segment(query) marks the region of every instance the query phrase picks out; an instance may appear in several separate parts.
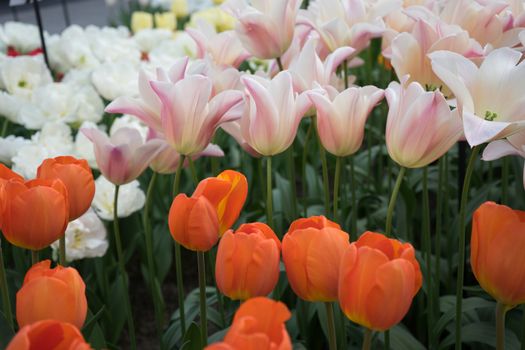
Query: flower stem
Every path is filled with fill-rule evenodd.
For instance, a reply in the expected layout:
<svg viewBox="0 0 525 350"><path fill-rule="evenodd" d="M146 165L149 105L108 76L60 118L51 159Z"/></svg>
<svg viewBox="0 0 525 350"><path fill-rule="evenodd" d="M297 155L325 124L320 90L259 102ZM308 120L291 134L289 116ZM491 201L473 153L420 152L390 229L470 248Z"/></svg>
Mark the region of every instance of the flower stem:
<svg viewBox="0 0 525 350"><path fill-rule="evenodd" d="M215 290L217 299L217 304L219 309L219 313L221 318L221 323L224 328L227 326L224 308L224 304L223 300L222 295L217 285L214 272L215 270L215 259L216 257L213 250L211 250L205 254L208 260L209 270L211 274L213 285L215 286Z"/></svg>
<svg viewBox="0 0 525 350"><path fill-rule="evenodd" d="M348 68L348 61L346 58L343 62L343 72L344 82L345 90L348 89L349 85Z"/></svg>
<svg viewBox="0 0 525 350"><path fill-rule="evenodd" d="M496 309L496 350L505 350L505 315L509 308L505 305L500 302L497 302Z"/></svg>
<svg viewBox="0 0 525 350"><path fill-rule="evenodd" d="M136 349L136 341L135 330L129 295L129 289L127 281L127 274L125 268L125 264L121 241L118 217L118 203L119 185L115 185L114 202L114 217L113 224L118 261L118 265L120 272L124 293L125 304L127 319L130 341L132 349Z"/></svg>
<svg viewBox="0 0 525 350"><path fill-rule="evenodd" d="M60 237L59 242L59 261L60 265L65 266L67 265L66 254L66 250L65 233Z"/></svg>
<svg viewBox="0 0 525 350"><path fill-rule="evenodd" d="M198 177L194 162L190 156L187 157L189 164L189 166L193 182L196 187L198 184Z"/></svg>
<svg viewBox="0 0 525 350"><path fill-rule="evenodd" d="M509 167L508 160L507 158L503 158L502 163L502 190L501 203L504 204L508 203L508 189Z"/></svg>
<svg viewBox="0 0 525 350"><path fill-rule="evenodd" d="M356 181L354 163L354 158L350 156L350 170L351 192L351 200L352 208L351 221L350 242L352 239L352 237L357 238L357 222L358 206L356 190Z"/></svg>
<svg viewBox="0 0 525 350"><path fill-rule="evenodd" d="M39 262L39 252L35 250L32 250L31 253L31 262L33 266ZM64 266L63 264L62 266Z"/></svg>
<svg viewBox="0 0 525 350"><path fill-rule="evenodd" d="M342 158L340 157L336 157L336 164L334 177L333 198L333 218L335 222L338 222L339 217L338 216L338 210L339 188L340 183L341 167L341 162Z"/></svg>
<svg viewBox="0 0 525 350"><path fill-rule="evenodd" d="M469 188L475 161L480 150L480 146L477 146L472 149L466 170L462 191L460 203L459 221L458 258L458 266L456 290L456 335L455 339L456 343L455 346L456 350L460 350L462 346L462 339L461 335L462 327L462 307L463 289L465 260L465 246L466 214L466 209L468 201Z"/></svg>
<svg viewBox="0 0 525 350"><path fill-rule="evenodd" d="M176 269L176 276L178 296L179 314L180 320L181 334L184 335L186 331L186 323L184 302L185 300L183 278L182 264L181 253L181 249L180 244L176 241L174 241L174 254ZM179 192L181 175L185 157L181 155L179 164L176 171L172 195L174 198Z"/></svg>
<svg viewBox="0 0 525 350"><path fill-rule="evenodd" d="M329 343L329 350L337 350L337 342L336 337L335 324L333 306L331 302L324 302L325 306L327 315L328 339Z"/></svg>
<svg viewBox="0 0 525 350"><path fill-rule="evenodd" d="M322 165L322 169L323 185L324 195L325 215L329 217L330 211L330 192L329 187L328 168L326 154L326 152L321 142L317 129L316 130L316 135L318 143L319 151ZM316 124L317 119L315 116L312 121ZM317 124L316 127L317 128Z"/></svg>
<svg viewBox="0 0 525 350"><path fill-rule="evenodd" d="M276 60L279 70L279 71L283 71L284 70L282 62L280 57L277 57Z"/></svg>
<svg viewBox="0 0 525 350"><path fill-rule="evenodd" d="M266 198L267 200L266 208L267 216L267 222L269 226L273 229L275 229L274 227L273 216L273 205L272 182L272 160L271 155L267 157L266 177L267 183L266 182L267 194Z"/></svg>
<svg viewBox="0 0 525 350"><path fill-rule="evenodd" d="M297 205L296 201L297 197L296 184L296 178L294 161L293 154L293 143L286 152L287 158L288 173L291 189L291 201L292 217L294 220L297 216Z"/></svg>
<svg viewBox="0 0 525 350"><path fill-rule="evenodd" d="M7 133L10 122L9 119L5 118L4 119L0 135L1 137L5 137Z"/></svg>
<svg viewBox="0 0 525 350"><path fill-rule="evenodd" d="M387 211L386 226L385 230L386 236L390 236L392 229L392 219L397 197L398 195L403 178L407 168L400 167L396 181L390 199Z"/></svg>
<svg viewBox="0 0 525 350"><path fill-rule="evenodd" d="M3 250L0 243L0 287L2 295L3 306L3 310L7 320L9 326L11 330L14 330L14 325L12 312L7 280L7 276L4 264Z"/></svg>
<svg viewBox="0 0 525 350"><path fill-rule="evenodd" d="M202 345L204 348L207 344L207 315L206 292L206 280L205 261L205 257L204 252L197 252L198 262L199 285L200 293L200 321L201 327Z"/></svg>
<svg viewBox="0 0 525 350"><path fill-rule="evenodd" d="M308 198L307 193L306 172L306 168L308 152L308 147L310 139L314 125L313 119L311 117L310 122L305 138L303 147L302 162L302 179L303 201L303 216L307 218Z"/></svg>
<svg viewBox="0 0 525 350"><path fill-rule="evenodd" d="M153 195L153 192L157 178L157 173L153 172L148 186L145 205L143 213L144 236L145 240L150 289L154 306L154 310L158 335L161 348L163 348L162 336L162 332L164 320L163 313L164 313L162 303L159 299L155 288L157 281L154 262L153 251L152 226L150 220L150 213Z"/></svg>
<svg viewBox="0 0 525 350"><path fill-rule="evenodd" d="M434 244L435 246L435 259L436 263L435 270L435 283L434 287L436 296L439 296L440 289L441 273L441 238L443 218L443 185L445 165L445 160L443 157L439 159L438 166L438 178L436 208L435 238ZM438 306L434 304L434 312L438 312Z"/></svg>
<svg viewBox="0 0 525 350"><path fill-rule="evenodd" d="M372 337L372 330L368 328L365 328L363 341L362 350L369 350L371 349Z"/></svg>
<svg viewBox="0 0 525 350"><path fill-rule="evenodd" d="M427 277L426 281L427 285L427 324L430 349L437 349L433 333L434 317L434 293L432 281L431 248L430 216L428 185L428 166L423 167L423 177L422 181L423 193L423 233L425 248L425 260L427 272Z"/></svg>

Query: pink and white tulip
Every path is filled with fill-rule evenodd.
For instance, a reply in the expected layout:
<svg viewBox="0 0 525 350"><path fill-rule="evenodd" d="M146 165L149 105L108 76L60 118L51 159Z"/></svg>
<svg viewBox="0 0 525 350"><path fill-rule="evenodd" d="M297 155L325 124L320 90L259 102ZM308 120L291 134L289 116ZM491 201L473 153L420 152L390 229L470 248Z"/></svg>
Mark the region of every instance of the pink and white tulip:
<svg viewBox="0 0 525 350"><path fill-rule="evenodd" d="M351 155L357 152L361 146L364 136L365 124L372 110L380 101L384 95L384 91L374 86L366 86L364 87L352 87L345 90L340 93L333 91L327 94L317 90L313 90L307 94L317 109L317 128L322 145L331 154L342 157Z"/></svg>
<svg viewBox="0 0 525 350"><path fill-rule="evenodd" d="M240 113L234 111L236 107L243 102L243 95L241 91L227 90L212 97L212 82L210 78L199 75L192 75L180 80L175 83L163 81L152 81L151 86L162 102L161 115L162 128L166 140L178 153L188 156L193 156L203 151L211 141L213 135L220 124L240 118Z"/></svg>
<svg viewBox="0 0 525 350"><path fill-rule="evenodd" d="M491 161L510 155L515 155L519 156L525 160L525 132L521 132L511 136L507 139L503 140L497 140L493 141L486 146L483 152L482 159L485 161ZM525 169L524 167L523 178L523 184L525 189Z"/></svg>
<svg viewBox="0 0 525 350"><path fill-rule="evenodd" d="M214 63L220 66L231 66L237 68L243 61L247 59L250 55L243 47L239 39L234 31L226 31L217 33L215 28L209 23L203 20L197 22L197 28L187 28L186 31L195 41L197 45L197 57L202 59L209 55Z"/></svg>
<svg viewBox="0 0 525 350"><path fill-rule="evenodd" d="M153 140L145 142L139 132L135 129L123 127L117 130L110 138L103 132L96 128L84 128L80 130L87 138L93 142L96 161L101 173L111 182L116 185L122 185L130 182L136 179L148 166L160 150L161 142L157 140Z"/></svg>
<svg viewBox="0 0 525 350"><path fill-rule="evenodd" d="M427 92L420 84L413 82L408 84L404 76L401 86L398 82L392 82L386 90L385 94L389 107L386 129L386 143L388 152L391 158L401 166L409 168L417 168L426 166L439 158L449 150L459 139L462 135L462 128L461 121L456 111L451 111L447 102L440 91Z"/></svg>
<svg viewBox="0 0 525 350"><path fill-rule="evenodd" d="M271 80L266 79L255 76L243 76L241 79L245 86L248 94L243 117L240 122L242 137L258 153L264 156L273 156L286 150L292 143L296 135L299 123L311 104L305 93L299 95L293 91L292 79L290 73L283 71L278 74Z"/></svg>
<svg viewBox="0 0 525 350"><path fill-rule="evenodd" d="M145 72L142 69L139 73L139 79L138 81L140 98L125 96L118 97L106 107L105 111L109 113L115 113L130 114L137 117L150 127L157 131L162 132L161 113L162 104L159 98L155 93L149 82L154 79ZM188 62L188 57L183 57L175 62L168 72L161 69L157 69L157 80L174 82L184 78Z"/></svg>
<svg viewBox="0 0 525 350"><path fill-rule="evenodd" d="M433 69L435 73L448 87L456 97L459 112L462 118L465 136L468 142L472 147L483 143L505 138L515 133L525 129L525 70L525 63L521 62L522 54L515 50L508 48L501 48L493 51L486 57L479 68L468 59L461 55L447 51L437 51L430 54Z"/></svg>
<svg viewBox="0 0 525 350"><path fill-rule="evenodd" d="M269 59L281 57L289 47L293 38L297 15L301 1L297 0L230 0L222 6L238 19L235 30L245 49L254 56L264 59Z"/></svg>

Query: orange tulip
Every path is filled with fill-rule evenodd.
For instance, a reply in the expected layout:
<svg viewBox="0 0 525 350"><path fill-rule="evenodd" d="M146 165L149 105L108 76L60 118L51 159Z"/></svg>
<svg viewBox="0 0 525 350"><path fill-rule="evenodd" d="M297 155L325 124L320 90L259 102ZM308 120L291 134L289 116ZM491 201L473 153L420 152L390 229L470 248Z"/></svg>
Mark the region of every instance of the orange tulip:
<svg viewBox="0 0 525 350"><path fill-rule="evenodd" d="M17 246L33 250L39 250L48 246L63 235L67 226L69 218L69 208L67 190L62 181L58 179L38 179L22 182L17 177L6 182L2 190L2 210L1 217L3 233L7 240Z"/></svg>
<svg viewBox="0 0 525 350"><path fill-rule="evenodd" d="M51 319L71 323L80 329L85 322L87 311L87 302L85 294L85 285L77 270L71 267L63 267L59 265L51 270L50 265L50 260L45 260L32 266L26 274L21 288L16 295L16 315L18 323L20 327L39 321L47 319Z"/></svg>
<svg viewBox="0 0 525 350"><path fill-rule="evenodd" d="M471 266L475 276L482 288L495 299L506 306L514 306L525 302L525 278L521 268L525 263L525 257L523 253L525 249L525 212L512 209L506 206L497 204L493 202L485 202L474 212L473 217L471 244Z"/></svg>
<svg viewBox="0 0 525 350"><path fill-rule="evenodd" d="M6 201L4 195L4 187L7 182L12 179L16 181L23 182L24 182L24 178L4 165L0 163L0 213L2 213L5 207L5 203ZM1 229L2 222L1 220L0 223L0 227Z"/></svg>
<svg viewBox="0 0 525 350"><path fill-rule="evenodd" d="M216 177L207 178L200 182L194 192L193 197L204 196L214 205L217 211L219 222L219 234L220 236L233 225L238 218L241 210L246 200L248 189L248 185L246 177L241 173L231 170L225 170Z"/></svg>
<svg viewBox="0 0 525 350"><path fill-rule="evenodd" d="M68 191L69 207L69 220L71 221L81 216L90 208L95 192L95 185L92 172L86 160L82 159L77 159L70 156L63 156L44 160L42 164L38 167L37 177L43 179L61 179Z"/></svg>
<svg viewBox="0 0 525 350"><path fill-rule="evenodd" d="M174 199L170 209L168 221L171 234L173 239L189 250L198 251L208 251L215 245L219 237L218 235L219 225L216 211L212 204L204 196L188 198L185 194L180 194Z"/></svg>
<svg viewBox="0 0 525 350"><path fill-rule="evenodd" d="M303 299L309 301L337 301L338 289L339 267L342 256L350 245L348 233L330 226L321 228L310 227L291 230L284 236L282 246L282 254L289 282L294 292ZM292 223L292 227L299 226Z"/></svg>
<svg viewBox="0 0 525 350"><path fill-rule="evenodd" d="M399 322L407 313L413 298L420 288L422 283L422 277L413 246L408 243L402 243L378 233L366 232L356 242L351 244L345 253L342 259L339 272L339 303L346 316L351 320L370 329L380 331L387 330Z"/></svg>
<svg viewBox="0 0 525 350"><path fill-rule="evenodd" d="M270 227L263 223L242 224L235 233L231 230L227 231L220 240L216 260L215 273L217 286L222 293L234 300L245 300L257 296L264 296L270 293L278 282L280 257L280 243L277 237Z"/></svg>
<svg viewBox="0 0 525 350"><path fill-rule="evenodd" d="M337 229L341 229L340 225L333 221L329 220L324 216L313 216L306 218L299 218L292 222L289 228L288 232L296 231L300 229L311 228L322 229L328 227L336 228Z"/></svg>
<svg viewBox="0 0 525 350"><path fill-rule="evenodd" d="M91 349L90 345L86 343L80 331L74 326L68 323L51 320L43 320L23 327L10 342L6 350L32 350L36 349L57 350L87 350Z"/></svg>
<svg viewBox="0 0 525 350"><path fill-rule="evenodd" d="M222 342L208 346L205 350L291 350L292 346L290 338L285 327L285 323L291 316L290 312L284 303L264 297L256 297L248 300L240 306L236 313L231 327Z"/></svg>

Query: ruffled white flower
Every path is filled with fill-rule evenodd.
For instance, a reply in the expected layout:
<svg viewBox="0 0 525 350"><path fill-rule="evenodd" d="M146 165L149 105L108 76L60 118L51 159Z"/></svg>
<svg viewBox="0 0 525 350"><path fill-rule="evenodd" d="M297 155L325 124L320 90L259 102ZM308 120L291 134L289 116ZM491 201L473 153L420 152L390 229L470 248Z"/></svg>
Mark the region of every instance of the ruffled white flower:
<svg viewBox="0 0 525 350"><path fill-rule="evenodd" d="M100 62L93 52L90 43L90 39L79 25L72 25L64 30L60 36L53 36L48 43L50 62L53 67L61 72L65 72L73 68L93 68L99 65Z"/></svg>
<svg viewBox="0 0 525 350"><path fill-rule="evenodd" d="M49 123L43 126L41 131L36 133L32 138L30 143L20 148L14 157L12 157L13 170L17 172L26 178L32 178L36 177L37 169L44 159L59 156L73 154L73 143L71 131L68 125L61 123Z"/></svg>
<svg viewBox="0 0 525 350"><path fill-rule="evenodd" d="M110 129L110 137L118 130L122 128L132 128L138 130L142 138L144 143L147 139L148 131L148 127L143 123L135 116L125 114L115 119Z"/></svg>
<svg viewBox="0 0 525 350"><path fill-rule="evenodd" d="M22 137L17 137L13 135L10 135L4 138L0 138L0 162L1 162L9 166L12 162L12 158L16 155L19 150L24 147L31 144L31 141Z"/></svg>
<svg viewBox="0 0 525 350"><path fill-rule="evenodd" d="M7 22L2 26L0 26L0 39L6 46L10 46L23 53L29 52L40 47L41 45L39 34L37 26L20 22Z"/></svg>
<svg viewBox="0 0 525 350"><path fill-rule="evenodd" d="M95 69L92 74L92 82L100 95L105 99L109 101L113 100L120 96L133 96L138 95L138 68L136 64L128 61L121 61L117 62L111 62L103 64Z"/></svg>
<svg viewBox="0 0 525 350"><path fill-rule="evenodd" d="M196 57L197 49L195 41L185 32L177 32L174 40L166 41L161 45L158 46L149 53L149 60L152 66L163 67L170 67L173 63L174 59L186 56L192 57Z"/></svg>
<svg viewBox="0 0 525 350"><path fill-rule="evenodd" d="M9 93L23 98L30 99L33 91L39 87L43 86L52 82L52 78L41 56L19 56L5 59L0 66L0 87L2 87Z"/></svg>
<svg viewBox="0 0 525 350"><path fill-rule="evenodd" d="M106 178L101 175L96 179L95 184L96 188L92 206L99 217L105 220L113 220L114 210L113 204L115 192L115 185L108 181ZM118 200L118 218L126 217L139 210L144 206L145 200L145 195L140 187L140 183L136 180L120 186Z"/></svg>
<svg viewBox="0 0 525 350"><path fill-rule="evenodd" d="M95 26L89 26L85 29L85 33L89 40L92 52L94 53L100 62L113 62L120 61L124 57L128 60L136 63L140 62L141 57L141 53L135 41L131 38L128 30L124 27L113 28L109 27L104 27L100 28Z"/></svg>
<svg viewBox="0 0 525 350"><path fill-rule="evenodd" d="M69 223L65 232L66 257L68 262L81 259L100 257L104 256L108 248L109 244L107 238L107 231L103 223L92 209L79 218ZM53 256L56 258L59 247L59 240L51 244L53 251Z"/></svg>
<svg viewBox="0 0 525 350"><path fill-rule="evenodd" d="M18 117L20 111L23 106L29 103L24 99L20 97L15 96L3 91L0 91L0 115L6 118L15 123L21 124Z"/></svg>
<svg viewBox="0 0 525 350"><path fill-rule="evenodd" d="M166 29L143 29L134 35L133 38L141 52L149 53L151 51L155 48L162 45L164 41L172 39L173 33Z"/></svg>

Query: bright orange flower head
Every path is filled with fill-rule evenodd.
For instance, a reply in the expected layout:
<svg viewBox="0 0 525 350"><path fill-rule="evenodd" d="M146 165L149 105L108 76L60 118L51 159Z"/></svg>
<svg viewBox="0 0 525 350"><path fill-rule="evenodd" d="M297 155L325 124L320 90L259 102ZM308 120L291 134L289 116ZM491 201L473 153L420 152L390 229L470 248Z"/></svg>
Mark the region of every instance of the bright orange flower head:
<svg viewBox="0 0 525 350"><path fill-rule="evenodd" d="M205 350L291 350L292 346L290 338L285 327L285 323L291 316L290 312L284 303L264 297L257 297L248 300L240 306L236 313L231 327L225 337L223 342L208 346Z"/></svg>
<svg viewBox="0 0 525 350"><path fill-rule="evenodd" d="M33 350L37 349L56 350L91 350L90 344L86 343L82 335L78 329L71 324L54 320L44 320L22 327L11 341L6 350Z"/></svg>
<svg viewBox="0 0 525 350"><path fill-rule="evenodd" d="M318 216L313 216L306 218L299 218L292 222L289 228L288 232L296 231L300 229L311 228L322 229L328 227L336 228L337 229L341 229L340 225L328 219L325 216L322 215Z"/></svg>
<svg viewBox="0 0 525 350"><path fill-rule="evenodd" d="M6 239L14 245L33 250L39 250L48 246L63 235L67 226L69 218L69 209L67 189L62 181L58 179L38 179L22 182L17 177L6 182L2 190L2 199L3 203L1 216L2 230Z"/></svg>
<svg viewBox="0 0 525 350"><path fill-rule="evenodd" d="M24 182L24 178L4 165L0 163L0 213L2 213L5 207L5 203L6 201L4 193L4 187L7 182L12 179L15 181ZM0 220L0 229L2 224Z"/></svg>
<svg viewBox="0 0 525 350"><path fill-rule="evenodd" d="M215 245L219 238L218 234L219 226L216 210L207 198L203 196L189 198L184 194L180 194L174 199L170 209L168 221L171 234L174 240L189 250L198 251L208 251Z"/></svg>
<svg viewBox="0 0 525 350"><path fill-rule="evenodd" d="M86 160L82 159L77 159L70 156L61 156L56 158L46 159L39 167L37 173L37 177L43 179L61 179L68 191L69 207L69 220L71 221L81 216L90 208L95 192L95 185L92 172Z"/></svg>
<svg viewBox="0 0 525 350"><path fill-rule="evenodd" d="M420 288L422 283L422 277L418 262L415 257L415 249L408 243L402 243L378 233L366 232L356 242L351 244L345 253L342 259L339 272L339 303L346 316L351 320L363 326L373 330L384 331L399 323L408 311L413 298Z"/></svg>
<svg viewBox="0 0 525 350"><path fill-rule="evenodd" d="M525 278L521 268L525 263L525 212L512 209L506 206L497 204L493 202L485 202L474 212L473 217L471 243L471 266L476 278L483 289L499 302L509 306L525 303Z"/></svg>
<svg viewBox="0 0 525 350"><path fill-rule="evenodd" d="M281 245L277 237L270 227L263 223L242 224L235 233L231 230L227 231L220 240L216 260L215 273L217 285L222 293L234 300L245 300L257 296L264 296L270 293L278 282L279 274L280 250Z"/></svg>
<svg viewBox="0 0 525 350"><path fill-rule="evenodd" d="M295 230L290 229L283 239L282 248L283 259L290 284L295 293L304 300L311 301L337 301L338 289L339 267L342 256L350 244L348 234L340 229L329 226L321 228L308 227Z"/></svg>
<svg viewBox="0 0 525 350"><path fill-rule="evenodd" d="M246 200L248 189L248 185L246 177L242 173L232 170L225 170L216 177L212 177L202 180L196 188L192 197L205 196L216 208L219 221L219 234L220 236L233 225L238 218Z"/></svg>
<svg viewBox="0 0 525 350"><path fill-rule="evenodd" d="M21 288L16 295L16 314L18 323L20 327L42 320L49 319L70 323L80 329L83 325L86 318L87 310L87 302L85 294L85 284L77 270L71 267L63 267L59 265L51 270L50 265L50 260L45 260L32 266L26 274Z"/></svg>

